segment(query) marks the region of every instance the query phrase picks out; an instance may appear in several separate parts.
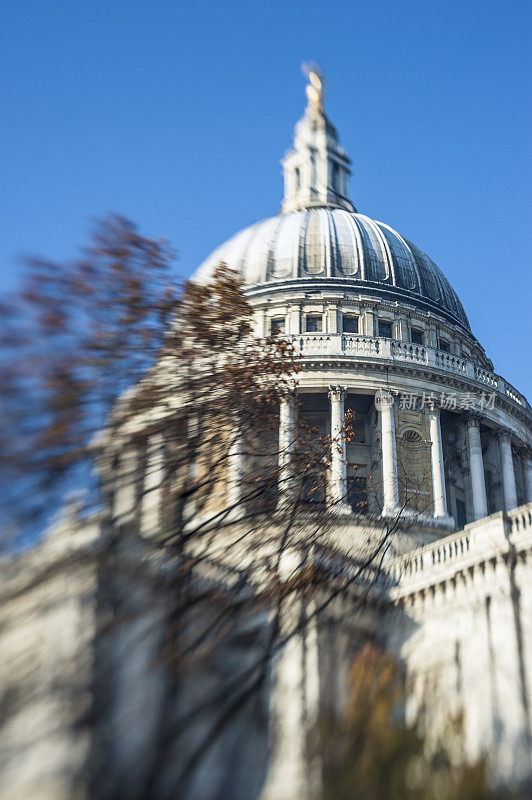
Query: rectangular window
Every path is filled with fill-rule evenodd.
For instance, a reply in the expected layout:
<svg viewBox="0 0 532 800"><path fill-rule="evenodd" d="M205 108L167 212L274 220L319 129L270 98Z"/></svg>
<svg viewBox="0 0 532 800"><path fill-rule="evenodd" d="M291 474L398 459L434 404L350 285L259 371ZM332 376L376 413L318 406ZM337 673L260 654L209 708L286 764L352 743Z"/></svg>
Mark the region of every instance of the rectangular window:
<svg viewBox="0 0 532 800"><path fill-rule="evenodd" d="M358 334L359 330L359 318L354 316L343 316L342 321L342 327L344 333L349 333Z"/></svg>
<svg viewBox="0 0 532 800"><path fill-rule="evenodd" d="M413 344L422 345L423 343L423 335L421 331L420 330L412 329L411 332L411 341Z"/></svg>
<svg viewBox="0 0 532 800"><path fill-rule="evenodd" d="M449 342L443 339L440 339L440 350L443 352L448 353L450 350L450 346Z"/></svg>
<svg viewBox="0 0 532 800"><path fill-rule="evenodd" d="M379 337L391 339L392 337L392 326L391 322L387 322L385 321L379 320Z"/></svg>
<svg viewBox="0 0 532 800"><path fill-rule="evenodd" d="M270 325L270 331L272 336L273 336L285 333L285 318L278 317L280 318L272 318Z"/></svg>
<svg viewBox="0 0 532 800"><path fill-rule="evenodd" d="M315 332L322 332L322 316L306 316L305 323L305 331L314 333Z"/></svg>

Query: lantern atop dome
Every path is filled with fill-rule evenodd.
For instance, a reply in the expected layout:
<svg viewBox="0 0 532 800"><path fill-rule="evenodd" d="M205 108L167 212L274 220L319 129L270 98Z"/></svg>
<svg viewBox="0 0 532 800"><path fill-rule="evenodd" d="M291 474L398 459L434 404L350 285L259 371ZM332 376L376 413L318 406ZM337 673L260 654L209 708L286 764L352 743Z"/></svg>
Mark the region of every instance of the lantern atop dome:
<svg viewBox="0 0 532 800"><path fill-rule="evenodd" d="M324 76L316 64L302 66L309 82L306 87L307 102L304 117L296 124L293 149L288 152L283 160L285 191L282 210L286 212L315 207L342 208L349 211L356 210L348 197L349 158L339 144L336 130L326 115L323 106L325 82Z"/></svg>

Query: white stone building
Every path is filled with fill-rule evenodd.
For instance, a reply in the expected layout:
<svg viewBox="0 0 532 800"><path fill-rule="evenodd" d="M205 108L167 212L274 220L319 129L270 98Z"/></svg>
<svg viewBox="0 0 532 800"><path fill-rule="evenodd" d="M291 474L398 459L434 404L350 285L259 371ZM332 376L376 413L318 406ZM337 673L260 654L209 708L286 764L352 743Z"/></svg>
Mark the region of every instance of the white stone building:
<svg viewBox="0 0 532 800"><path fill-rule="evenodd" d="M247 285L246 293L255 310L259 335L278 333L293 341L304 362L298 380L300 411L325 433L341 432L345 407L355 411L358 437L334 454L328 491L332 499L356 506L362 497L368 509L391 518L405 504L419 543L426 543L387 565L398 582L390 592L398 605L385 624L387 643L404 659L414 687L407 711L413 720L424 708L428 732L436 735L452 711L464 711L464 747L471 758L490 752L498 776L505 781L532 774L532 572L531 567L532 515L531 409L525 397L493 370L493 365L473 334L461 302L442 272L426 254L390 227L357 212L348 195L349 158L339 144L337 132L323 111L320 77L313 74L306 113L296 126L293 147L283 159L285 192L281 213L243 230L216 249L200 268L197 277L204 280L221 261L239 272ZM288 732L280 751L279 778L265 798L297 798L306 796ZM291 410L281 415L281 436L290 436ZM413 498L406 500L409 486L426 458ZM349 527L349 508L343 522Z"/></svg>
<svg viewBox="0 0 532 800"><path fill-rule="evenodd" d="M201 800L307 800L317 787L306 755L305 732L324 702L340 702L351 657L362 637L375 635L404 661L410 681L407 713L412 720L422 718L428 737L437 738L452 713L464 713L464 756L472 758L488 753L497 780L512 782L532 777L532 514L531 409L525 397L499 375L472 332L459 298L432 260L392 228L357 212L348 195L349 160L323 110L320 77L312 72L305 114L295 128L294 146L284 158L285 193L281 213L241 231L215 251L198 270L197 280L206 280L221 261L242 275L260 336L279 334L293 342L302 359L298 378L299 412L322 432L340 438L322 500L338 505L335 552L368 532L360 507L385 523L401 514L408 520L409 535L385 565L386 580L374 582L362 609L358 606L346 630L346 597L290 643L278 657L270 706L271 720L262 733L252 726L255 745L250 747L246 724L226 737L197 781L193 796ZM1 792L5 797L68 798L96 748L90 736L75 735L82 725L55 697L48 730L37 705L22 710L4 739L23 741L30 778L15 777L9 755ZM115 656L114 694L108 698L108 725L114 745L107 752L110 774L131 776L122 796L135 797L135 786L142 786L140 754L146 742L156 739L160 707L168 702L163 680L144 650L134 662ZM27 604L38 611L41 651L59 676L71 667L52 657L48 637L57 635L61 612L72 628L82 625L83 681L95 684L99 649L97 633L98 579L84 561L84 578L94 602L77 605L74 586L53 584L53 602L40 611L42 596L36 588ZM23 580L19 571L8 580L5 630L14 663L24 643L17 632L21 623L17 596L8 593ZM164 466L157 441L144 482L153 486L140 528L148 534L160 501L155 485ZM69 547L90 553L99 534L94 522L80 527ZM290 448L295 407L288 399L280 409L280 440ZM71 523L42 547L47 570L56 552L64 552L64 534L77 525ZM356 438L348 444L342 439L345 409L355 412ZM115 492L115 517L127 515L132 489ZM39 738L34 741L23 733L33 712L39 716ZM127 655L136 627L112 646ZM151 631L151 649L159 621L148 614L142 624ZM55 752L52 745L54 729L62 731ZM27 569L36 570L39 558L33 553ZM238 475L245 475L245 465L238 461Z"/></svg>

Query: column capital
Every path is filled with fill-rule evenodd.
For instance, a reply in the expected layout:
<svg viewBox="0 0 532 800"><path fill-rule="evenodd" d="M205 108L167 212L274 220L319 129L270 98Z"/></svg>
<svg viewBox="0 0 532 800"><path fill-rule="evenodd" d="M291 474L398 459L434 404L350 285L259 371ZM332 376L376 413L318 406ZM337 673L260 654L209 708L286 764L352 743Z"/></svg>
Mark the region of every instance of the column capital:
<svg viewBox="0 0 532 800"><path fill-rule="evenodd" d="M514 434L513 433L510 429L505 428L501 426L495 431L494 432L495 436L500 439L506 439L511 440Z"/></svg>
<svg viewBox="0 0 532 800"><path fill-rule="evenodd" d="M280 402L286 402L291 403L295 402L297 394L295 389L291 389L287 387L281 387L278 391L278 395Z"/></svg>
<svg viewBox="0 0 532 800"><path fill-rule="evenodd" d="M466 416L465 419L468 428L479 428L481 419L480 415L472 413Z"/></svg>
<svg viewBox="0 0 532 800"><path fill-rule="evenodd" d="M375 405L378 411L382 410L384 408L391 408L394 404L394 398L392 392L389 390L379 389L375 395Z"/></svg>
<svg viewBox="0 0 532 800"><path fill-rule="evenodd" d="M328 395L330 400L345 401L347 393L347 387L338 385L330 385L328 388Z"/></svg>

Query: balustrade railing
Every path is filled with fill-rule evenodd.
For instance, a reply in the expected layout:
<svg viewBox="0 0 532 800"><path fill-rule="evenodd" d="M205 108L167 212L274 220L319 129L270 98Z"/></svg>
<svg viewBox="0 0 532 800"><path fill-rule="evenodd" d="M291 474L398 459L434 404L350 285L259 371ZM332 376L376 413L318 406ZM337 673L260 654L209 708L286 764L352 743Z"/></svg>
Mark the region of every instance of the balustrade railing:
<svg viewBox="0 0 532 800"><path fill-rule="evenodd" d="M483 383L491 388L498 389L498 376L491 372L480 367L476 366L475 369L475 377L479 382Z"/></svg>
<svg viewBox="0 0 532 800"><path fill-rule="evenodd" d="M511 533L516 533L532 527L532 504L527 504L529 505L517 508L507 512L511 528Z"/></svg>
<svg viewBox="0 0 532 800"><path fill-rule="evenodd" d="M404 556L398 557L388 570L395 581L402 579L417 579L426 571L431 574L438 568L452 567L462 560L466 560L478 553L489 554L490 548L503 549L516 541L513 537L518 537L525 532L532 533L532 502L501 514L500 520L482 527L483 519L468 529L451 535Z"/></svg>
<svg viewBox="0 0 532 800"><path fill-rule="evenodd" d="M420 345L402 341L352 334L312 333L314 334L302 334L291 337L296 352L304 356L320 355L329 356L340 355L394 360L436 367L474 380L491 390L498 391L519 405L530 410L527 400L513 387L496 374L456 355Z"/></svg>
<svg viewBox="0 0 532 800"><path fill-rule="evenodd" d="M506 384L506 396L509 397L517 403L523 406L528 404L525 398L515 389L510 385Z"/></svg>
<svg viewBox="0 0 532 800"><path fill-rule="evenodd" d="M362 355L374 355L379 353L380 349L380 340L376 338L370 337L342 334L342 348L345 353L354 353Z"/></svg>
<svg viewBox="0 0 532 800"><path fill-rule="evenodd" d="M440 368L455 372L465 374L467 373L467 364L465 360L452 354L436 350L434 352L436 366L440 367Z"/></svg>
<svg viewBox="0 0 532 800"><path fill-rule="evenodd" d="M391 340L391 350L393 357L418 363L428 363L427 358L427 352L426 348L420 345L415 345L410 343Z"/></svg>
<svg viewBox="0 0 532 800"><path fill-rule="evenodd" d="M456 562L466 556L471 550L472 539L471 532L461 532L452 535L431 545L426 546L410 555L403 556L392 568L392 576L397 580L402 577L414 577L427 569L432 570L437 566L444 566Z"/></svg>

